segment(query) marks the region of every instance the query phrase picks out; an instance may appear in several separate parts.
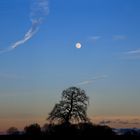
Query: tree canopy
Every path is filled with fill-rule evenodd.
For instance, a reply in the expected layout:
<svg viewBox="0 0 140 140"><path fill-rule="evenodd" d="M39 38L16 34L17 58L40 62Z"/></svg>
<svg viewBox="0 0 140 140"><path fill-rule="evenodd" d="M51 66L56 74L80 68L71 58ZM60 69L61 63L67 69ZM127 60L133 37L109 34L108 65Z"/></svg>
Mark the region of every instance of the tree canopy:
<svg viewBox="0 0 140 140"><path fill-rule="evenodd" d="M89 102L89 98L86 96L85 91L80 89L81 88L74 87L70 87L62 92L62 96L60 102L56 104L55 105L53 109L50 113L48 119L48 120L53 121L57 121L63 123L80 122L84 122L88 121L87 115L86 110L87 112L87 106Z"/></svg>

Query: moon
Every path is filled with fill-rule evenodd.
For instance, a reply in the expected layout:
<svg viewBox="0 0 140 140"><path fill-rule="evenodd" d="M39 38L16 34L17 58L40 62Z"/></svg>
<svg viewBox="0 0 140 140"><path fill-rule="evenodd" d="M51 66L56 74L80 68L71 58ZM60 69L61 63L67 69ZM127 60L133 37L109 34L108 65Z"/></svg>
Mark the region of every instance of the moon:
<svg viewBox="0 0 140 140"><path fill-rule="evenodd" d="M75 47L78 49L80 49L82 47L81 43L76 43Z"/></svg>

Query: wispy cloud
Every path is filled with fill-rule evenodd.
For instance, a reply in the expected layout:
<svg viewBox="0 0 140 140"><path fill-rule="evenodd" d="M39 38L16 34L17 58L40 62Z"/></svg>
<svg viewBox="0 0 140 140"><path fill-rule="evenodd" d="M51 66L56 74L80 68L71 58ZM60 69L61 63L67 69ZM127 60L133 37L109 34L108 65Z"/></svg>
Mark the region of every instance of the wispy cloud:
<svg viewBox="0 0 140 140"><path fill-rule="evenodd" d="M98 123L101 125L107 125L113 122L110 120L103 120Z"/></svg>
<svg viewBox="0 0 140 140"><path fill-rule="evenodd" d="M133 50L130 50L122 53L121 56L122 58L127 59L133 60L138 59L140 59L140 48L137 49Z"/></svg>
<svg viewBox="0 0 140 140"><path fill-rule="evenodd" d="M123 35L114 35L113 38L113 40L117 40L115 41L122 40L126 40L127 38L127 36Z"/></svg>
<svg viewBox="0 0 140 140"><path fill-rule="evenodd" d="M116 119L112 120L103 120L98 123L101 125L105 125L114 124L127 125L140 125L140 119L134 120L136 119L127 120Z"/></svg>
<svg viewBox="0 0 140 140"><path fill-rule="evenodd" d="M1 53L7 52L13 50L21 45L25 43L33 37L37 32L39 28L39 27L43 21L44 19L47 15L49 10L47 9L49 9L48 6L48 0L32 0L31 10L30 15L31 25L30 29L26 32L23 38L17 41L12 45L6 49L4 49L0 50L0 54Z"/></svg>
<svg viewBox="0 0 140 140"><path fill-rule="evenodd" d="M39 27L39 22L38 21L34 21L34 24L32 21L32 26L29 30L25 35L26 36L22 37L24 38L16 42L11 46L9 47L12 49L14 49L21 45L25 43L33 37L33 36L37 31Z"/></svg>
<svg viewBox="0 0 140 140"><path fill-rule="evenodd" d="M32 26L31 27L27 32L23 38L23 39L20 40L14 43L11 47L13 49L14 49L21 45L25 43L34 36L34 34L38 31L39 27L39 26L43 21L43 20L48 13L48 0L32 0L32 4L31 8L30 19L32 23Z"/></svg>
<svg viewBox="0 0 140 140"><path fill-rule="evenodd" d="M138 116L127 116L129 115L123 116L118 116L114 115L116 116L95 116L91 119L98 124L102 125L106 125L117 128L129 128L134 127L139 128L140 126L140 118L139 114Z"/></svg>
<svg viewBox="0 0 140 140"><path fill-rule="evenodd" d="M96 42L97 41L101 39L101 36L92 36L88 38L90 39L89 40Z"/></svg>
<svg viewBox="0 0 140 140"><path fill-rule="evenodd" d="M87 81L83 81L76 84L77 85L84 85L89 84L93 82L93 80L85 80Z"/></svg>
<svg viewBox="0 0 140 140"><path fill-rule="evenodd" d="M83 81L80 82L75 85L85 85L95 82L97 80L104 79L108 77L107 75L101 75L103 76L98 76L94 78Z"/></svg>
<svg viewBox="0 0 140 140"><path fill-rule="evenodd" d="M135 55L139 54L140 56L140 48L138 49L125 52L125 54L131 55Z"/></svg>

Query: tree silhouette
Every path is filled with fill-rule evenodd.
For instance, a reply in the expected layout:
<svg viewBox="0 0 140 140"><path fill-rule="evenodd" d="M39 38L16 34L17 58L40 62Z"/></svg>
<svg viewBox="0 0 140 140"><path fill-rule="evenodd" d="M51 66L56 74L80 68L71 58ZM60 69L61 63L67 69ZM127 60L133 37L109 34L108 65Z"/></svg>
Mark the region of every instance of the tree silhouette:
<svg viewBox="0 0 140 140"><path fill-rule="evenodd" d="M84 122L88 121L87 114L86 114L88 102L89 102L89 98L86 96L85 91L80 89L81 88L74 87L70 87L62 92L62 94L61 101L55 105L53 109L49 115L48 120L53 121L57 121L62 123L66 123L68 124L72 122Z"/></svg>
<svg viewBox="0 0 140 140"><path fill-rule="evenodd" d="M7 134L12 135L18 135L19 134L19 130L15 127L11 127L7 130Z"/></svg>
<svg viewBox="0 0 140 140"><path fill-rule="evenodd" d="M32 124L30 125L25 127L24 130L26 135L33 136L39 136L41 133L41 128L39 124L35 123L36 124Z"/></svg>

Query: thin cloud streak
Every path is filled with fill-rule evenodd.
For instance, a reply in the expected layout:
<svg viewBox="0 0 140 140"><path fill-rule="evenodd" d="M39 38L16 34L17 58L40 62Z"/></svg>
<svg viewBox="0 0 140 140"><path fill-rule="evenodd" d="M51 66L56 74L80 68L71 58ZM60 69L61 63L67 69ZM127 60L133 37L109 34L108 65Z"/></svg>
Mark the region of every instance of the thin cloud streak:
<svg viewBox="0 0 140 140"><path fill-rule="evenodd" d="M93 82L92 80L86 80L88 81L83 81L76 84L77 85L84 85L89 84Z"/></svg>
<svg viewBox="0 0 140 140"><path fill-rule="evenodd" d="M120 40L126 40L128 38L124 35L114 35L113 38L113 40L119 41Z"/></svg>
<svg viewBox="0 0 140 140"><path fill-rule="evenodd" d="M122 59L133 60L139 60L140 58L140 48L137 49L128 51L121 53L121 57Z"/></svg>
<svg viewBox="0 0 140 140"><path fill-rule="evenodd" d="M76 84L77 85L85 85L90 84L96 81L96 80L105 79L109 76L105 75L101 75L103 76L99 76L88 80L82 81Z"/></svg>
<svg viewBox="0 0 140 140"><path fill-rule="evenodd" d="M136 54L140 54L140 48L138 49L125 52L125 54L135 55Z"/></svg>
<svg viewBox="0 0 140 140"><path fill-rule="evenodd" d="M39 22L37 21L35 22L34 23L33 21L32 26L29 30L25 35L24 38L14 43L14 44L9 48L14 49L21 45L25 43L32 38L37 31L38 31L39 27Z"/></svg>
<svg viewBox="0 0 140 140"><path fill-rule="evenodd" d="M97 124L103 125L107 125L113 128L135 128L133 127L138 128L140 127L140 116L96 116L95 118L95 115L92 119L94 123L95 122Z"/></svg>
<svg viewBox="0 0 140 140"><path fill-rule="evenodd" d="M90 39L88 40L95 42L101 39L103 37L99 36L92 36L88 38Z"/></svg>
<svg viewBox="0 0 140 140"><path fill-rule="evenodd" d="M134 119L130 120L125 120L118 119L114 120L103 120L98 123L102 125L116 124L129 125L140 125L140 120L135 121Z"/></svg>
<svg viewBox="0 0 140 140"><path fill-rule="evenodd" d="M39 27L43 21L44 19L47 15L49 10L47 9L49 9L48 6L48 0L32 0L32 3L30 15L30 19L32 24L30 28L25 34L23 38L23 39L17 41L12 45L6 49L4 49L0 50L0 54L11 51L15 49L21 45L25 43L33 37L37 32L39 28Z"/></svg>
<svg viewBox="0 0 140 140"><path fill-rule="evenodd" d="M23 39L16 42L10 47L13 49L14 49L21 45L25 43L33 37L38 30L40 25L43 21L43 20L48 13L48 0L35 0L37 1L33 0L35 1L32 0L32 4L33 3L31 7L30 19L32 23L32 26L31 27L25 35Z"/></svg>

